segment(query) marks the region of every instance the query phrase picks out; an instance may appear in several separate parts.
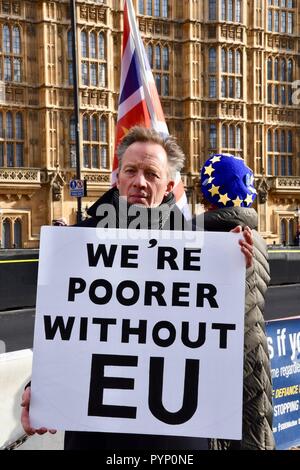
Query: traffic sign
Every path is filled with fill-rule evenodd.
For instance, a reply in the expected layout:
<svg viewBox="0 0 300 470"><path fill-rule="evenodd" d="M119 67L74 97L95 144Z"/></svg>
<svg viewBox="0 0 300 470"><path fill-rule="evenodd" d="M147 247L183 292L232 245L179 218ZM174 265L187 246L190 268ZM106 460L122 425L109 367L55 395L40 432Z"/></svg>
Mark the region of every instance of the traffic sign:
<svg viewBox="0 0 300 470"><path fill-rule="evenodd" d="M79 180L74 179L69 182L70 191L70 196L73 197L82 197L86 196L86 180Z"/></svg>

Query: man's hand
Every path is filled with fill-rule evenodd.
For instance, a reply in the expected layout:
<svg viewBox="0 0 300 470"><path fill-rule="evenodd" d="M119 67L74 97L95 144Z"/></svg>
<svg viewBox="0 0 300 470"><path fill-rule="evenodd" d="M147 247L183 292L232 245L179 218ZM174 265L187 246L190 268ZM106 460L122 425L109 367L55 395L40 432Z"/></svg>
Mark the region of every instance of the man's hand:
<svg viewBox="0 0 300 470"><path fill-rule="evenodd" d="M252 266L253 258L253 238L251 229L247 226L246 226L243 231L241 226L238 226L231 230L232 233L239 233L243 232L244 239L239 239L239 243L241 246L241 250L245 257L246 263L246 268L248 268Z"/></svg>
<svg viewBox="0 0 300 470"><path fill-rule="evenodd" d="M29 413L30 402L31 392L31 388L27 387L23 393L21 407L23 407L21 415L21 422L25 432L29 435L33 435L37 433L37 434L42 435L46 433L48 431L52 434L56 434L56 430L51 429L51 430L44 427L37 429L32 428L30 424Z"/></svg>

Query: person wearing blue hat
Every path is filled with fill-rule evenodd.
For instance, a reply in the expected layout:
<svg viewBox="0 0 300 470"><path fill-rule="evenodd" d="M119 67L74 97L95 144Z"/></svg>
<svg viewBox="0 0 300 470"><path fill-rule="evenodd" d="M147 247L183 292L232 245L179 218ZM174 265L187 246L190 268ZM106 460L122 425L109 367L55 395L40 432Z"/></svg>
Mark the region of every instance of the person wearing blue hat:
<svg viewBox="0 0 300 470"><path fill-rule="evenodd" d="M235 441L216 439L210 439L210 448L214 450L271 450L275 448L275 443L272 428L273 411L272 402L272 389L271 372L263 312L267 288L270 278L266 244L257 231L257 225L258 219L256 211L251 207L256 197L253 172L244 162L242 158L225 154L215 154L206 161L200 173L200 187L206 212L196 218L196 224L202 226L207 231L230 231L240 225L244 231L251 229L253 238L253 264L246 272L245 314L244 359L243 410L243 428L241 441Z"/></svg>
<svg viewBox="0 0 300 470"><path fill-rule="evenodd" d="M241 157L225 154L216 154L209 158L206 162L201 171L201 190L204 198L214 206L221 208L226 207L251 207L256 197L257 193L254 184L254 176L252 170L246 165Z"/></svg>

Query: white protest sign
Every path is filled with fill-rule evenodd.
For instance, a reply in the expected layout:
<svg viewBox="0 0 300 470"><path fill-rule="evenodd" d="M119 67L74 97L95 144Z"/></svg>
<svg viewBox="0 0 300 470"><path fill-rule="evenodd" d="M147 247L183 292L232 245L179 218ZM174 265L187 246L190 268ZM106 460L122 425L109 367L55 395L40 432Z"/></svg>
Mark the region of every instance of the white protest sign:
<svg viewBox="0 0 300 470"><path fill-rule="evenodd" d="M188 233L170 232L169 241L163 231L139 231L142 238L131 237L131 231L124 230L58 227L43 227L41 237L34 347L32 389L30 414L32 426L71 430L115 432L237 439L241 438L242 415L243 345L245 274L245 260L238 243L239 234L194 232L192 243Z"/></svg>

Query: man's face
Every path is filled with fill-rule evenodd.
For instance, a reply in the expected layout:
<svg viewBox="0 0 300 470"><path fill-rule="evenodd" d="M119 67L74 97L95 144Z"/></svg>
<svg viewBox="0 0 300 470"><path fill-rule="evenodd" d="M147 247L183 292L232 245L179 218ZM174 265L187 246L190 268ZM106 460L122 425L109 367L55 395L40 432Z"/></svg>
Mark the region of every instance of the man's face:
<svg viewBox="0 0 300 470"><path fill-rule="evenodd" d="M129 204L140 204L149 207L155 207L161 204L163 198L174 188L174 181L169 179L167 156L165 150L159 144L148 142L136 142L128 147L122 158L122 165L117 177L117 186L120 196L126 197Z"/></svg>

